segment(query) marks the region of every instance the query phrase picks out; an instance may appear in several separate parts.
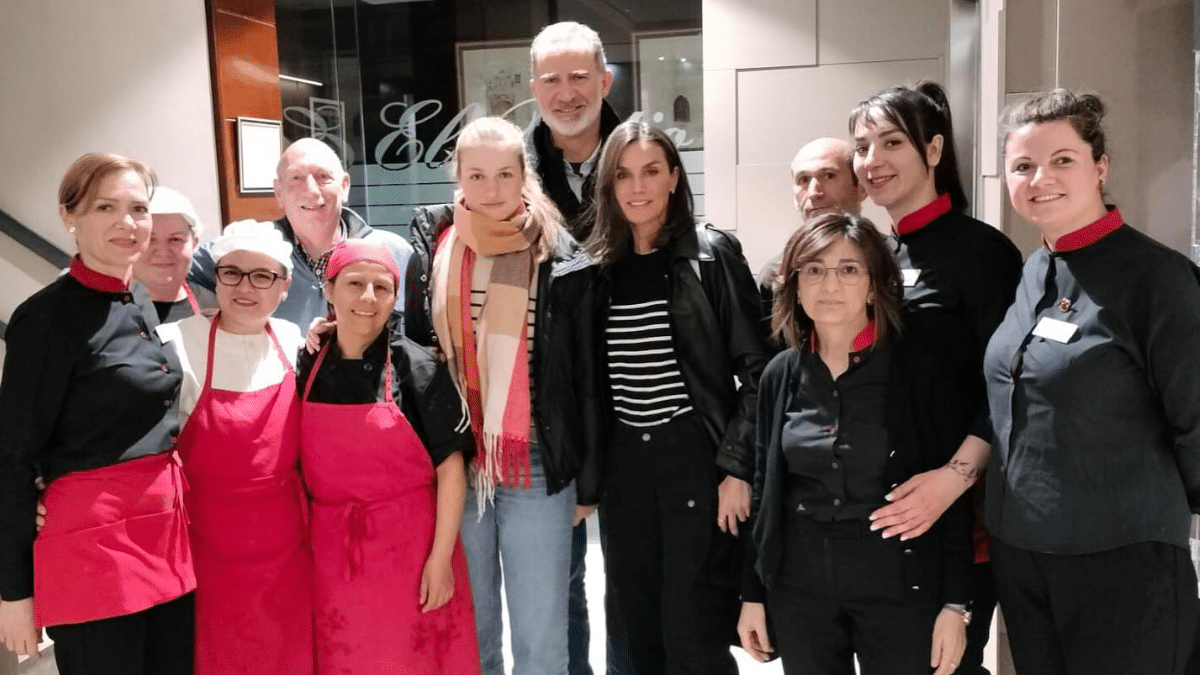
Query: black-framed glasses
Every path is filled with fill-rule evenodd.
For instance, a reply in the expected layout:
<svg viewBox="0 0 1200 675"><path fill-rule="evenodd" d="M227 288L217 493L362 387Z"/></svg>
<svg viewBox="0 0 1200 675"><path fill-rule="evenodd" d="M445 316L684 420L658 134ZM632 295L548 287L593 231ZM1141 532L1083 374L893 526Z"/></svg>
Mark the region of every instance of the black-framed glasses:
<svg viewBox="0 0 1200 675"><path fill-rule="evenodd" d="M798 272L800 283L808 285L815 285L823 282L830 270L834 271L839 281L846 286L856 285L867 276L867 271L862 264L855 262L845 262L833 267L826 267L818 262L810 262L801 266Z"/></svg>
<svg viewBox="0 0 1200 675"><path fill-rule="evenodd" d="M269 289L282 275L273 271L260 268L248 271L244 271L235 266L226 265L216 267L216 279L225 286L238 286L244 278L248 278L252 287L259 289Z"/></svg>

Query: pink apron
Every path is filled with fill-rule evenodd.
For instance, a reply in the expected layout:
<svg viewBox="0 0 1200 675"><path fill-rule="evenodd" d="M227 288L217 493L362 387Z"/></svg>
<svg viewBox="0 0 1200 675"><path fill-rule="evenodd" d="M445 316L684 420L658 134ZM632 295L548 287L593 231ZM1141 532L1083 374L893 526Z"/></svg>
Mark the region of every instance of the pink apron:
<svg viewBox="0 0 1200 675"><path fill-rule="evenodd" d="M34 543L34 604L38 626L50 626L80 623L135 613L182 596L196 587L183 502L185 485L177 454L168 452L91 470L72 472L50 482L43 497L48 515L46 523Z"/></svg>
<svg viewBox="0 0 1200 675"><path fill-rule="evenodd" d="M186 495L197 578L195 663L197 675L240 675L244 673L270 673L274 675L313 675L314 649L312 629L312 561L307 539L307 506L298 471L299 441L299 411L294 370L269 324L265 328L287 373L282 383L252 392L224 391L211 387L218 315L211 319L207 350L207 370L202 392L177 443L191 490Z"/></svg>
<svg viewBox="0 0 1200 675"><path fill-rule="evenodd" d="M316 633L318 668L321 675L437 675L479 675L480 664L468 571L460 540L451 555L455 590L448 604L422 615L419 600L420 578L433 544L436 514L435 472L425 447L392 398L392 368L389 357L385 370L385 402L359 405L342 405L307 402L312 382L327 353L328 346L319 353L306 383L302 414L302 462L313 505L311 533L316 575Z"/></svg>

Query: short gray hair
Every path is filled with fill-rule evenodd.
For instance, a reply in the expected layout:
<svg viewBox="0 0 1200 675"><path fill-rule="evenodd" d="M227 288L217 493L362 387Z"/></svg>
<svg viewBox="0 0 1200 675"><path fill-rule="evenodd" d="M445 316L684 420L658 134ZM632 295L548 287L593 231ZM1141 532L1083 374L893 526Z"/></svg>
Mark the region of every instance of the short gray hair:
<svg viewBox="0 0 1200 675"><path fill-rule="evenodd" d="M600 70L606 70L606 59L603 45L597 32L585 25L574 21L565 21L549 25L542 29L532 42L530 53L531 74L536 72L536 64L541 56L549 52L564 51L579 51L592 53Z"/></svg>

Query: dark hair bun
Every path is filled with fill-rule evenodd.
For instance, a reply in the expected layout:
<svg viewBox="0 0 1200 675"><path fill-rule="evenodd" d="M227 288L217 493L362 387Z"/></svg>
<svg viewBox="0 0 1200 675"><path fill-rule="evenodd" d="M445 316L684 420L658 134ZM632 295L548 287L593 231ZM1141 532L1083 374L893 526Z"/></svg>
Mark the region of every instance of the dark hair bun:
<svg viewBox="0 0 1200 675"><path fill-rule="evenodd" d="M912 88L927 97L931 100L940 113L949 118L950 105L945 91L941 85L931 80L921 80Z"/></svg>
<svg viewBox="0 0 1200 675"><path fill-rule="evenodd" d="M1096 95L1092 93L1083 93L1077 95L1077 102L1083 110L1090 114L1095 116L1097 122L1104 117L1106 111L1106 107L1102 100Z"/></svg>

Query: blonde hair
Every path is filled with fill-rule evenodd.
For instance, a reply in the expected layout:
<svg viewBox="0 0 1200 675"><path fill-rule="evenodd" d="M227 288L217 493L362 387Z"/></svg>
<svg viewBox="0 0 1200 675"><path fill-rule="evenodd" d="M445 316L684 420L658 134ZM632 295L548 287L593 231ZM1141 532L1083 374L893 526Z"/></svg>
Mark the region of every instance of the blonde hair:
<svg viewBox="0 0 1200 675"><path fill-rule="evenodd" d="M516 125L500 117L490 116L476 119L463 128L457 137L454 154L451 164L455 180L459 180L458 158L465 148L487 148L515 152L518 156L523 179L522 198L531 219L541 225L541 236L535 244L536 258L539 263L548 260L556 249L560 230L563 226L562 216L555 204L544 192L536 172L531 170L522 132ZM460 187L455 193L455 202L461 200L462 192Z"/></svg>

